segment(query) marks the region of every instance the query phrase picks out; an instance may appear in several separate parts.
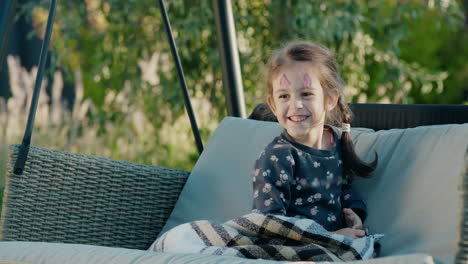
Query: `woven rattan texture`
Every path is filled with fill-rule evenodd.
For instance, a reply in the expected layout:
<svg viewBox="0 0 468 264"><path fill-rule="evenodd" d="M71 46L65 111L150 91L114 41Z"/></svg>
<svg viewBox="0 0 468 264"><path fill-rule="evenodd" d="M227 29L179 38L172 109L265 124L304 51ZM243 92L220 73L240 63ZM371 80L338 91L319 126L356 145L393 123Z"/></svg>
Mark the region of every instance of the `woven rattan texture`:
<svg viewBox="0 0 468 264"><path fill-rule="evenodd" d="M459 250L455 263L460 264L464 264L468 263L468 149L465 155L465 172L464 172L462 193L464 200L463 198L464 203L462 212L461 231Z"/></svg>
<svg viewBox="0 0 468 264"><path fill-rule="evenodd" d="M12 167L17 156L19 145L12 145L10 149L10 160L7 171L4 205L0 230L1 240L12 241L35 241L75 243L141 249L147 249L162 228L170 213L189 174L187 171L138 164L58 151L35 147L31 147L23 176L12 174Z"/></svg>

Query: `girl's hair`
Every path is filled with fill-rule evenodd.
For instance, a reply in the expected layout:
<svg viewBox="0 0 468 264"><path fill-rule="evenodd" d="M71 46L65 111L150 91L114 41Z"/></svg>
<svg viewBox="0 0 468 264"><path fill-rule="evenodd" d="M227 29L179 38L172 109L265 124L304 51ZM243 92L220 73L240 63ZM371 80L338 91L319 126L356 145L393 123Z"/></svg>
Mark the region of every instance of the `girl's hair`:
<svg viewBox="0 0 468 264"><path fill-rule="evenodd" d="M287 44L280 49L275 51L269 62L267 76L266 74L267 81L268 97L272 99L273 89L272 80L278 73L282 66L295 61L310 62L324 91L325 98L331 95L333 90L338 91L339 96L337 106L331 111L327 113L325 123L331 125L341 127L343 122L350 124L352 113L345 100L343 90L344 85L339 73L338 65L333 54L325 47L321 45L307 41L294 41ZM371 177L377 165L378 159L377 153L375 153L375 158L373 162L367 163L361 160L356 154L349 132L341 132L343 160L345 170L345 174L363 177Z"/></svg>

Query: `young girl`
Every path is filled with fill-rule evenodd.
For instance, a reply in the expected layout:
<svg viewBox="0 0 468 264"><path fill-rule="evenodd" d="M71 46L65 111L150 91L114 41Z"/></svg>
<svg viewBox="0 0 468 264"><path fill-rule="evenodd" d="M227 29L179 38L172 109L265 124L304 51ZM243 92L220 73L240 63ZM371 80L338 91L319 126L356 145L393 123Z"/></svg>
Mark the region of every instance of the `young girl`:
<svg viewBox="0 0 468 264"><path fill-rule="evenodd" d="M255 165L253 181L254 194L253 211L268 214L278 214L295 217L303 217L313 219L329 231L355 238L367 235L363 228L363 223L367 215L366 206L360 197L351 187L351 175L370 177L377 164L377 155L371 164L363 163L355 153L350 136L350 121L351 113L343 97L343 83L339 75L338 66L331 52L321 45L304 41L294 41L276 52L270 61L267 79L268 97L266 102L284 129L283 133L272 141L261 154Z"/></svg>

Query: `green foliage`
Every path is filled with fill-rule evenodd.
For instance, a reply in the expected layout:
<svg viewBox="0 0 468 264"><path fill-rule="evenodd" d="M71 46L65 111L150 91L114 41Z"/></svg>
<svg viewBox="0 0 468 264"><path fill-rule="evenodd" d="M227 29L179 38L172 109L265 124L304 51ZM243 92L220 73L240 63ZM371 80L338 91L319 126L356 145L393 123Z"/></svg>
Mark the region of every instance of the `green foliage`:
<svg viewBox="0 0 468 264"><path fill-rule="evenodd" d="M423 14L421 18L415 21L408 23L409 29L412 33L402 42L401 57L407 61L412 61L417 63L432 71L438 71L442 70L447 72L448 76L444 83L444 92L442 97L437 91L425 91L422 89L415 89L411 91L411 95L419 99L421 103L443 104L456 103L460 103L463 96L463 87L468 81L468 66L466 62L468 61L468 31L462 27L447 27L446 23L447 19L434 10L429 10Z"/></svg>
<svg viewBox="0 0 468 264"><path fill-rule="evenodd" d="M445 7L438 1L403 2L399 1L319 1L297 0L280 1L262 0L241 0L233 2L248 108L252 108L260 100L262 93L261 69L272 49L291 39L312 39L328 46L336 52L342 67L343 76L349 87L350 100L357 101L378 101L386 98L395 103L420 101L416 94L409 91L400 94L402 79L417 90L428 85L441 87L446 76L440 68L430 66L433 61L415 60L406 54L419 54L423 49L430 60L430 46L425 44L437 42L446 42L448 38L438 38L429 34L421 45L414 45L413 40L436 25L443 25L445 31L456 29L463 18L456 1L444 1ZM54 36L54 49L58 51L60 65L67 65L69 69L82 69L86 96L90 97L99 107L103 103L105 91L110 89L123 90L124 83L129 81L133 90L139 91L145 86L150 86L141 103L147 108L161 107L173 111L173 116L179 116L184 112L179 89L179 82L171 59L159 8L153 1L96 0L75 1L62 2L58 7ZM224 98L220 83L221 75L212 7L209 1L177 1L167 1L168 10L189 87L193 95L199 94L209 98L223 116ZM149 59L154 52L165 55L155 72L159 77L159 84L151 85L141 78L141 70L138 65L141 59ZM166 121L168 117L156 115L153 121L157 127ZM424 30L415 31L413 26L418 23L426 26Z"/></svg>
<svg viewBox="0 0 468 264"><path fill-rule="evenodd" d="M265 98L264 82L262 76L269 54L283 43L293 39L310 39L328 46L336 53L346 85L346 93L351 102L407 103L460 103L464 101L462 91L467 79L466 65L468 38L456 39L462 25L463 15L457 1L432 0L428 1L362 0L344 1L274 0L232 0L248 113ZM88 113L90 127L98 127L98 137L109 133L106 126L128 126L133 113L141 111L153 129L137 139L142 146L132 158L136 162L153 163L153 153L163 153L166 157L156 159L159 165L190 167L196 154L192 137L183 134L184 140L169 140L159 132L165 125L188 121L185 115L179 80L173 62L159 8L156 1L92 0L59 1L54 29L52 49L55 53L56 63L67 70L67 78L83 84L85 98L91 99L96 108ZM211 1L193 0L165 1L192 99L201 102L196 113L205 143L218 122L226 113L214 16ZM43 0L23 7L32 13L38 29L44 28L49 1ZM127 137L126 142L131 145L136 134L116 134L101 142L115 154L121 146L112 140L120 135ZM107 95L112 92L124 94L125 103ZM177 131L190 134L190 129L179 127ZM179 149L174 145L190 145L192 148ZM174 132L171 136L177 139L183 136ZM458 53L449 47L459 45ZM77 71L81 72L80 78L75 77Z"/></svg>
<svg viewBox="0 0 468 264"><path fill-rule="evenodd" d="M436 14L440 18L438 22L444 24L446 28L455 29L460 26L462 16L456 2L448 2L448 6L436 5L432 7L429 3L392 1L297 1L273 1L267 6L263 5L264 1L257 1L250 5L243 1L236 1L239 10L246 9L250 12L238 12L238 28L240 39L246 39L250 46L241 52L243 59L244 75L247 93L257 95L253 97L247 97L247 102L250 107L259 102L263 90L258 91L262 84L254 81L252 72L258 72L257 61L264 61L272 49L292 39L311 39L324 44L336 52L339 62L342 67L342 74L347 86L347 95L352 102L423 103L426 92L422 87L437 86L437 95L444 91L444 80L447 76L444 69L423 67L424 63L416 64L414 60L407 60L401 56L400 49L409 46L402 42L414 33L409 26L412 21L420 21L423 16L428 13ZM460 96L452 99L449 103L458 103L462 101ZM461 82L454 89L461 90ZM448 41L446 38L439 41Z"/></svg>

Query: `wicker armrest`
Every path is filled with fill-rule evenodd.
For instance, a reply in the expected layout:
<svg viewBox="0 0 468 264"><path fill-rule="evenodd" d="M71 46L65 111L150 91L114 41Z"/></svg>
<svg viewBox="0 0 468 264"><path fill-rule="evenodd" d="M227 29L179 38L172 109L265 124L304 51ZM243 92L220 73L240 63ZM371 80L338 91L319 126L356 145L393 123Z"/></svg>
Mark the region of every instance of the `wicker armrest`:
<svg viewBox="0 0 468 264"><path fill-rule="evenodd" d="M23 176L12 174L12 168L18 153L19 145L11 145L10 150L10 158L6 180L5 195L0 230L0 239L8 241L34 241L76 243L142 249L148 248L160 231L172 210L189 173L186 171L132 163L35 147L31 147Z"/></svg>

